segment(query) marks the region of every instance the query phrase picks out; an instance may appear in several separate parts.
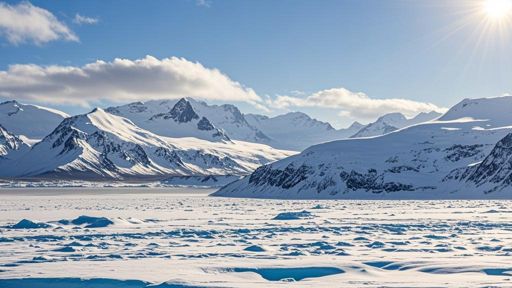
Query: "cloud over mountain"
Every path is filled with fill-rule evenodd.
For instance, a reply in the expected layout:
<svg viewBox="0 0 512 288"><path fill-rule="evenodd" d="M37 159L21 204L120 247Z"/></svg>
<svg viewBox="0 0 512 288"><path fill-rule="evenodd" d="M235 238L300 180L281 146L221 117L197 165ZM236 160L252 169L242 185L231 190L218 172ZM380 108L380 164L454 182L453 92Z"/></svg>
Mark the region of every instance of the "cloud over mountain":
<svg viewBox="0 0 512 288"><path fill-rule="evenodd" d="M0 71L0 97L13 98L41 102L88 106L93 103L105 100L113 102L120 102L153 99L173 99L187 96L201 99L246 102L255 104L262 101L254 91L231 79L217 69L206 68L202 64L175 57L160 59L150 56L138 60L118 59L108 62L99 60L81 67L69 66L41 66L32 64L24 65L10 65L7 71Z"/></svg>
<svg viewBox="0 0 512 288"><path fill-rule="evenodd" d="M360 119L373 119L384 114L392 112L400 112L408 116L413 116L421 112L437 111L442 112L446 110L431 103L422 102L405 99L394 98L384 99L371 98L363 92L353 92L344 88L334 88L316 92L306 97L286 96L280 95L276 99L269 102L276 107L283 109L297 107L314 107L340 109L340 115Z"/></svg>
<svg viewBox="0 0 512 288"><path fill-rule="evenodd" d="M11 5L0 2L0 36L5 37L8 42L15 45L23 43L34 43L38 45L57 40L78 41L79 39L67 25L60 21L49 11L35 6L28 2L22 2L15 5Z"/></svg>

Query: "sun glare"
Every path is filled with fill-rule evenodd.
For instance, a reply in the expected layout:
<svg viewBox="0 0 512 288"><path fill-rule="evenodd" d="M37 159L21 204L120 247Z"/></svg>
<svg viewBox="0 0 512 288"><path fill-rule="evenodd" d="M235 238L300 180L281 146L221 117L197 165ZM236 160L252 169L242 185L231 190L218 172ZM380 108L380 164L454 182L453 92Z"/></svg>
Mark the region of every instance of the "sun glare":
<svg viewBox="0 0 512 288"><path fill-rule="evenodd" d="M501 20L506 17L511 15L512 13L512 0L485 0L484 3L483 7L485 12L488 17L494 20Z"/></svg>

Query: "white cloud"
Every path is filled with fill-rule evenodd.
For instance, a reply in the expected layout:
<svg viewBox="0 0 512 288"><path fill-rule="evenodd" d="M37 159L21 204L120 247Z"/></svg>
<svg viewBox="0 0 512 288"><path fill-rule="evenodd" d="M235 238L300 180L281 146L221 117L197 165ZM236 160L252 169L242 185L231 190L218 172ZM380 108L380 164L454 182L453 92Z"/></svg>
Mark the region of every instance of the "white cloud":
<svg viewBox="0 0 512 288"><path fill-rule="evenodd" d="M99 21L99 19L85 16L83 16L77 13L74 18L73 21L75 24L82 25L88 25L97 24Z"/></svg>
<svg viewBox="0 0 512 288"><path fill-rule="evenodd" d="M211 1L207 0L196 0L196 5L199 6L203 7L207 7L207 8L211 6Z"/></svg>
<svg viewBox="0 0 512 288"><path fill-rule="evenodd" d="M338 115L363 120L374 119L387 113L396 112L400 112L409 117L413 116L421 112L437 111L442 112L446 110L431 103L421 102L405 99L394 98L388 99L380 99L372 98L361 92L353 92L343 88L335 88L320 91L303 98L279 95L276 99L267 101L268 105L283 109L287 109L295 107L316 107L336 109L339 110Z"/></svg>
<svg viewBox="0 0 512 288"><path fill-rule="evenodd" d="M56 40L79 41L78 37L63 23L58 20L52 13L47 10L34 6L28 2L22 2L16 5L11 5L0 2L0 35L6 38L9 43L16 45L23 43L31 42L39 45Z"/></svg>
<svg viewBox="0 0 512 288"><path fill-rule="evenodd" d="M110 62L98 61L80 67L64 66L10 65L7 71L0 71L0 97L19 99L47 103L90 106L94 103L105 100L115 102L135 101L153 99L171 99L185 96L208 100L233 101L247 102L257 106L262 102L261 98L252 90L233 80L218 70L207 68L199 63L176 57L160 59L149 56L139 60L117 59Z"/></svg>

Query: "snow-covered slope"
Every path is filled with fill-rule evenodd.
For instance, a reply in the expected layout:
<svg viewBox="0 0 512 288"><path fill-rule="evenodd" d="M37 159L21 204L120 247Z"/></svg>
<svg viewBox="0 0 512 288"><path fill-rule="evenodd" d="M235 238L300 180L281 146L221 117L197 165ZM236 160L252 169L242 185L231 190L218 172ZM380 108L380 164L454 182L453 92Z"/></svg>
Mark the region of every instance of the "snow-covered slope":
<svg viewBox="0 0 512 288"><path fill-rule="evenodd" d="M270 145L277 148L300 151L312 145L330 141L344 139L357 132L363 125L356 122L349 127L345 129L336 130L328 123L313 119L306 114L299 112L293 112L274 117L270 117L254 114L246 114L245 117L249 124L261 131L271 139Z"/></svg>
<svg viewBox="0 0 512 288"><path fill-rule="evenodd" d="M192 106L189 100L183 98L178 101L171 101L167 100L161 101L150 101L146 103L137 102L117 107L113 107L106 109L110 113L130 119L137 125L143 128L159 135L171 137L194 137L211 141L229 141L230 139L223 130L219 129L204 116L199 116Z"/></svg>
<svg viewBox="0 0 512 288"><path fill-rule="evenodd" d="M24 136L31 139L42 139L52 131L64 118L69 117L66 113L56 110L44 107L33 105L22 104L15 101L9 101L0 103L0 124L11 133Z"/></svg>
<svg viewBox="0 0 512 288"><path fill-rule="evenodd" d="M249 176L228 185L217 192L217 196L287 198L470 198L503 197L512 192L512 187L506 182L507 176L493 178L489 175L508 175L509 138L503 138L512 132L512 96L496 98L467 99L458 104L437 120L412 126L380 137L349 139L312 146L299 154L259 168ZM499 187L487 194L496 182L491 179L499 179ZM482 181L480 175L486 175L485 180L490 185L480 185ZM476 175L472 177L463 175Z"/></svg>
<svg viewBox="0 0 512 288"><path fill-rule="evenodd" d="M20 158L12 161L0 161L0 177L51 177L58 178L91 179L105 178L110 179L137 179L150 177L159 178L163 176L184 175L242 175L248 173L261 164L279 159L291 154L285 151L279 151L264 145L240 142L213 142L191 138L164 138L141 128L128 119L114 115L97 108L89 113L67 118L50 134Z"/></svg>
<svg viewBox="0 0 512 288"><path fill-rule="evenodd" d="M367 125L351 136L350 138L370 137L383 135L397 130L405 127L421 123L427 122L439 117L441 114L434 111L427 113L422 112L413 118L409 119L400 113L391 113L384 115L380 117L374 122Z"/></svg>
<svg viewBox="0 0 512 288"><path fill-rule="evenodd" d="M19 154L24 153L29 150L29 145L17 136L9 132L0 124L0 158L10 158L17 157Z"/></svg>
<svg viewBox="0 0 512 288"><path fill-rule="evenodd" d="M200 115L207 117L213 124L227 132L228 136L232 139L250 142L267 144L270 143L270 138L261 131L249 124L244 116L236 106L230 104L218 105L209 105L202 101L198 101L187 97L195 111Z"/></svg>

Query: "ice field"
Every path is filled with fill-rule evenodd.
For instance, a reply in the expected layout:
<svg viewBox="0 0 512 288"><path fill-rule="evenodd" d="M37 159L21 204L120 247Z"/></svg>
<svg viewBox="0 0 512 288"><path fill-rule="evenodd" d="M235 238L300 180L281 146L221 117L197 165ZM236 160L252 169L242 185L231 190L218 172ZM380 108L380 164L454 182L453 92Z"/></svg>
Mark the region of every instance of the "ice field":
<svg viewBox="0 0 512 288"><path fill-rule="evenodd" d="M512 201L355 201L342 200L312 201L243 199L207 197L215 190L178 188L60 188L28 189L0 189L0 287L286 287L415 287L512 286Z"/></svg>

